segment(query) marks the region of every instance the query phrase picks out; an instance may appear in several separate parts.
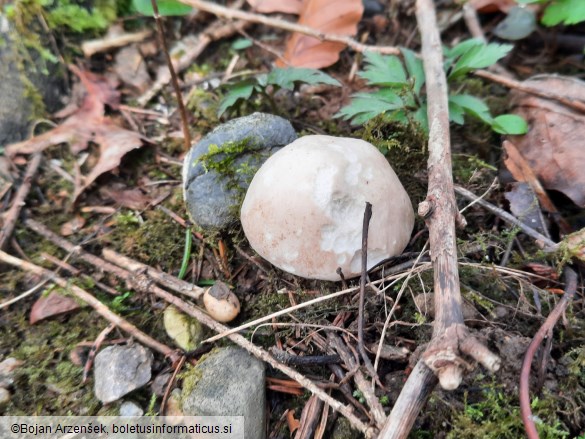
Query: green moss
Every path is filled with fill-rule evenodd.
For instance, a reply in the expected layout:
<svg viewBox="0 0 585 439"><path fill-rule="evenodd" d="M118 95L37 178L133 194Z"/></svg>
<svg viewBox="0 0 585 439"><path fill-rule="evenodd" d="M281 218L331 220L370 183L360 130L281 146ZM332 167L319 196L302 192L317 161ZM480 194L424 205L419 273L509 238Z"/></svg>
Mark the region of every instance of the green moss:
<svg viewBox="0 0 585 439"><path fill-rule="evenodd" d="M239 211L246 193L246 188L259 168L260 164L265 160L268 154L261 151L253 142L251 138L246 138L236 142L227 142L221 145L210 145L207 153L202 155L198 158L196 163L201 163L206 172L215 172L222 180L225 184L227 189L234 192L236 200L232 206L234 216L239 218ZM250 156L242 162L241 158L248 155Z"/></svg>
<svg viewBox="0 0 585 439"><path fill-rule="evenodd" d="M480 399L474 402L469 402L469 396L466 392L464 411L456 413L452 421L453 429L447 434L448 439L482 438L487 439L513 439L524 436L525 430L520 415L520 409L516 397L494 382L482 388ZM557 403L551 395L546 395L541 399L534 399L531 404L540 438L548 439L569 437L569 434L561 423L555 411Z"/></svg>
<svg viewBox="0 0 585 439"><path fill-rule="evenodd" d="M426 197L426 185L421 182L420 173L426 171L427 155L426 147L427 139L425 132L413 125L404 125L397 123L389 123L382 115L367 122L360 134L361 138L377 147L387 158L410 197L412 202L416 203Z"/></svg>
<svg viewBox="0 0 585 439"><path fill-rule="evenodd" d="M160 210L151 210L144 213L144 220L131 211L121 211L116 217L116 227L112 233L101 238L104 243L111 245L116 249L129 256L148 264L157 264L165 271L171 271L179 267L182 257L184 242L184 229Z"/></svg>

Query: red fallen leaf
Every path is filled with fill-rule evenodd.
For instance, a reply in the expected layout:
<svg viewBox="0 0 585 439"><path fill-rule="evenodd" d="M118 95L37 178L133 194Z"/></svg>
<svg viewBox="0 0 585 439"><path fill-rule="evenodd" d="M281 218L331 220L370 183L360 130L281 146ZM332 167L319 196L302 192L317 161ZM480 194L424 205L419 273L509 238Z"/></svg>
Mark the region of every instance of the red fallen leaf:
<svg viewBox="0 0 585 439"><path fill-rule="evenodd" d="M146 139L138 133L127 130L119 126L110 118L104 115L106 105L116 109L119 101L119 94L105 78L87 71L71 66L71 70L78 75L86 89L87 93L80 108L57 127L47 132L22 142L16 143L6 147L7 156L14 156L18 154L29 154L43 150L50 146L62 143L69 143L71 150L74 154L86 149L90 141L99 145L99 152L100 156L96 164L87 175L81 177L80 185L75 190L75 200L98 176L119 166L122 157L131 150L141 147Z"/></svg>
<svg viewBox="0 0 585 439"><path fill-rule="evenodd" d="M48 319L48 318L66 313L82 308L76 301L69 297L59 294L55 292L51 292L48 296L42 296L34 303L30 313L29 320L32 325L42 320Z"/></svg>
<svg viewBox="0 0 585 439"><path fill-rule="evenodd" d="M532 272L541 276L546 277L552 280L558 280L559 276L557 271L555 268L545 265L538 263L528 263L523 266Z"/></svg>
<svg viewBox="0 0 585 439"><path fill-rule="evenodd" d="M361 0L304 0L298 23L305 25L329 34L353 36L357 33L357 26L363 14L363 5ZM293 33L287 44L283 57L285 61L278 59L275 64L280 67L288 67L323 68L334 64L339 58L339 54L345 47L344 43L326 41L322 41L317 38L308 36L298 33Z"/></svg>
<svg viewBox="0 0 585 439"><path fill-rule="evenodd" d="M497 12L499 11L504 12L508 12L508 10L517 5L516 0L469 0L468 4L474 7L478 12L487 13Z"/></svg>
<svg viewBox="0 0 585 439"><path fill-rule="evenodd" d="M294 410L292 410L288 409L286 413L286 418L289 430L292 435L300 426L300 421L294 417Z"/></svg>
<svg viewBox="0 0 585 439"><path fill-rule="evenodd" d="M585 137L585 115L557 102L515 91L513 95L514 112L527 120L530 128L525 136L514 136L510 138L545 188L562 192L580 207L585 207L585 154L583 154L582 142ZM559 76L541 75L525 81L524 84L532 88L547 90L574 100L585 102L585 82L576 79ZM506 165L516 180L524 181L522 174L517 167L506 162Z"/></svg>
<svg viewBox="0 0 585 439"><path fill-rule="evenodd" d="M302 9L303 0L288 0L284 1L280 0L246 0L252 7L256 12L263 13L273 13L277 12L291 14L300 14Z"/></svg>

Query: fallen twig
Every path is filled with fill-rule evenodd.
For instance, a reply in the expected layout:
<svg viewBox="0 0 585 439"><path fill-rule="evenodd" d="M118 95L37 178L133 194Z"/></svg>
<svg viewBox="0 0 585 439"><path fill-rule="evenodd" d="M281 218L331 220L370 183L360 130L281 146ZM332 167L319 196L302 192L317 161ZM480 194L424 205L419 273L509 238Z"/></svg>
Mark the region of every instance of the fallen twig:
<svg viewBox="0 0 585 439"><path fill-rule="evenodd" d="M88 292L79 287L56 275L51 271L31 263L12 256L0 250L0 261L46 278L69 291L84 302L91 306L97 313L129 334L145 345L161 353L166 357L173 358L179 356L177 351L161 343L144 333L121 317L114 313L105 305Z"/></svg>
<svg viewBox="0 0 585 439"><path fill-rule="evenodd" d="M103 38L84 41L81 46L84 56L89 58L95 54L98 53L122 47L132 43L141 42L153 33L149 29L144 31L130 33L126 32L114 35L107 35Z"/></svg>
<svg viewBox="0 0 585 439"><path fill-rule="evenodd" d="M359 369L359 363L354 355L351 354L348 349L342 338L333 332L328 330L327 337L329 343L341 358L348 369L356 371L353 377L357 387L362 393L370 409L370 411L377 427L380 428L384 425L386 418L383 408L373 390L373 388L368 380L364 376Z"/></svg>
<svg viewBox="0 0 585 439"><path fill-rule="evenodd" d="M196 43L191 47L185 50L181 57L173 62L177 72L187 69L212 42L233 35L250 24L241 20L237 22L224 24L215 21L200 34ZM160 71L155 83L137 99L139 105L144 106L166 86L171 79L170 73L166 69Z"/></svg>
<svg viewBox="0 0 585 439"><path fill-rule="evenodd" d="M0 233L0 250L4 250L13 232L22 208L25 204L25 200L30 190L32 182L37 172L41 162L42 157L42 153L39 152L32 155L24 175L23 180L13 200L11 207L6 213Z"/></svg>
<svg viewBox="0 0 585 439"><path fill-rule="evenodd" d="M292 32L296 32L317 38L323 41L329 41L342 43L359 52L369 51L393 55L400 55L400 51L397 47L389 46L374 46L363 44L348 36L327 34L317 29L271 17L264 15L247 12L222 6L218 4L202 0L180 0L182 3L190 5L196 8L222 17L241 20L248 22L258 23Z"/></svg>
<svg viewBox="0 0 585 439"><path fill-rule="evenodd" d="M529 393L530 387L529 383L531 367L533 358L542 341L546 336L551 337L554 326L561 315L563 313L575 294L577 287L577 274L568 265L565 269L565 280L566 284L565 293L535 335L526 352L523 362L520 377L520 408L522 421L525 427L526 432L528 439L538 439L539 437L532 414Z"/></svg>
<svg viewBox="0 0 585 439"><path fill-rule="evenodd" d="M553 251L557 249L558 245L553 241L522 222L509 213L478 197L476 195L464 188L459 186L454 186L455 192L467 199L472 201L490 211L508 223L517 227L527 235L544 245L544 249L548 251Z"/></svg>
<svg viewBox="0 0 585 439"><path fill-rule="evenodd" d="M564 105L580 112L585 113L585 102L578 99L563 95L558 94L542 88L538 88L528 85L526 85L519 81L494 73L484 70L478 70L473 73L480 77L497 83L511 89L514 89L550 100L554 100Z"/></svg>
<svg viewBox="0 0 585 439"><path fill-rule="evenodd" d="M425 218L429 231L429 240L434 274L435 316L432 339L423 356L425 366L419 362L415 368L416 373L411 373L381 433L380 438L403 438L407 436L422 406L430 394L435 381L427 367L435 372L443 388L454 389L460 384L464 369L469 367L461 354L467 354L480 362L489 370L494 371L499 368L500 360L475 338L470 336L462 315L455 228L459 216L454 193L451 160L447 82L443 68L442 45L436 19L435 8L432 0L416 0L416 15L422 42L421 50L427 86L428 105L427 110L429 125L428 191L426 200L419 204L419 214Z"/></svg>
<svg viewBox="0 0 585 439"><path fill-rule="evenodd" d="M372 203L366 202L363 220L361 256L361 266L360 287L358 313L358 349L365 365L372 378L381 385L379 378L376 371L369 358L365 348L363 337L363 327L365 299L365 290L367 279L367 259L368 237L369 225L372 214Z"/></svg>
<svg viewBox="0 0 585 439"><path fill-rule="evenodd" d="M183 100L177 77L167 45L161 17L159 13L158 6L156 0L151 0L151 4L153 9L153 14L157 27L157 34L166 59L167 65L176 97L182 124L182 128L184 139L184 151L188 152L191 146L191 136L188 125L188 121L186 109Z"/></svg>

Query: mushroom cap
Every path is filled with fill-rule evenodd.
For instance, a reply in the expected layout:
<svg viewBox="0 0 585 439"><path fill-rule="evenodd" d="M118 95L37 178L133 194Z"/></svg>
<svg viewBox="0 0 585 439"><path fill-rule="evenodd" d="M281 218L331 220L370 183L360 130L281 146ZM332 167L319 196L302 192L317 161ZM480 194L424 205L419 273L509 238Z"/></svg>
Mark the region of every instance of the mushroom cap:
<svg viewBox="0 0 585 439"><path fill-rule="evenodd" d="M204 305L210 316L219 322L225 323L234 319L240 313L240 303L236 295L231 292L226 284L220 281L217 281L212 287L207 289L203 296Z"/></svg>
<svg viewBox="0 0 585 439"><path fill-rule="evenodd" d="M252 180L241 209L242 226L252 248L272 264L295 275L316 279L337 281L341 279L336 270L340 267L346 279L357 276L361 273L361 245L364 210L366 201L372 203L372 216L369 227L368 250L368 269L385 259L400 254L408 244L414 224L414 213L409 197L385 157L371 144L362 140L319 135L301 137L277 152L262 165Z"/></svg>

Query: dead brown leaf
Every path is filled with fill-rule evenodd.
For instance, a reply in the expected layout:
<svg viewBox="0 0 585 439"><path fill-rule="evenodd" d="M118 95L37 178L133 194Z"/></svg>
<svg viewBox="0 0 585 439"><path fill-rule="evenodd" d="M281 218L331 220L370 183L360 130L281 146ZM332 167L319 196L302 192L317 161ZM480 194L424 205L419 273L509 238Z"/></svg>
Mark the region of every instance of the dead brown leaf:
<svg viewBox="0 0 585 439"><path fill-rule="evenodd" d="M288 0L284 1L280 0L246 0L252 7L256 12L263 13L277 13L275 12L290 14L300 14L302 9L303 0Z"/></svg>
<svg viewBox="0 0 585 439"><path fill-rule="evenodd" d="M119 94L107 79L87 71L82 70L72 65L71 70L78 75L86 89L87 93L79 109L54 129L25 141L13 144L6 147L7 156L14 156L18 154L29 154L43 150L50 146L62 143L68 143L74 155L86 149L91 141L99 146L99 158L93 168L85 176L81 176L81 180L75 189L74 197L75 199L102 174L116 168L125 154L134 149L141 147L146 139L138 133L124 129L105 114L105 105L114 109L118 107L119 101Z"/></svg>
<svg viewBox="0 0 585 439"><path fill-rule="evenodd" d="M115 187L105 187L99 190L101 194L114 200L119 205L134 210L144 210L149 204L152 201L150 197L145 194L138 188L129 189L113 186Z"/></svg>
<svg viewBox="0 0 585 439"><path fill-rule="evenodd" d="M510 211L520 220L540 233L545 233L545 227L537 198L534 192L528 183L520 182L511 183L510 189L506 191L504 195L510 204Z"/></svg>
<svg viewBox="0 0 585 439"><path fill-rule="evenodd" d="M512 136L511 140L546 189L562 192L580 207L585 207L585 154L583 154L582 142L585 137L585 115L554 101L518 92L513 93L514 112L527 120L530 127L529 132L523 136ZM524 81L524 84L533 88L547 90L574 100L585 101L585 82L576 79L559 76L543 75ZM525 181L517 166L507 160L506 165L516 180Z"/></svg>
<svg viewBox="0 0 585 439"><path fill-rule="evenodd" d="M82 216L76 215L69 221L63 224L60 229L61 236L70 236L78 232L85 225L86 221Z"/></svg>
<svg viewBox="0 0 585 439"><path fill-rule="evenodd" d="M115 56L114 70L122 82L134 88L137 92L142 93L148 89L151 84L151 80L147 70L145 62L142 55L139 51L136 45L131 45L120 50Z"/></svg>
<svg viewBox="0 0 585 439"><path fill-rule="evenodd" d="M55 292L51 292L48 296L42 296L33 304L29 318L30 324L34 324L42 320L48 319L48 318L66 313L79 309L81 306L73 299Z"/></svg>
<svg viewBox="0 0 585 439"><path fill-rule="evenodd" d="M298 23L321 31L328 34L354 36L357 32L357 26L363 14L363 5L361 0L304 0ZM286 46L285 52L283 56L284 60L276 60L276 66L285 67L289 66L311 68L323 68L334 64L339 58L339 54L345 47L344 43L325 41L298 33L293 33Z"/></svg>

